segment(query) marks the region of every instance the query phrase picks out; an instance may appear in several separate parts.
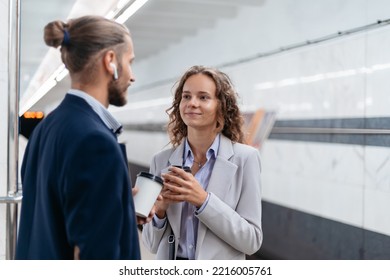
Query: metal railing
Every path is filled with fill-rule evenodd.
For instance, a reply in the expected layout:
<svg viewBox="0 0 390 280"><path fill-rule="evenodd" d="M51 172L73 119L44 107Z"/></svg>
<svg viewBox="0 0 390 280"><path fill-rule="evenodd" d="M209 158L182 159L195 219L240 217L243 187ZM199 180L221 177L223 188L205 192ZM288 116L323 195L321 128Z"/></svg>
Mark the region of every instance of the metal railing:
<svg viewBox="0 0 390 280"><path fill-rule="evenodd" d="M270 133L277 134L344 134L379 135L390 135L390 129L368 129L360 128L362 129L352 128L329 128L309 127L274 127Z"/></svg>
<svg viewBox="0 0 390 280"><path fill-rule="evenodd" d="M9 7L8 22L9 26L8 33L8 90L8 120L7 163L7 192L8 196L4 197L0 197L0 203L4 203L7 205L6 210L6 259L14 259L16 246L18 221L18 203L21 202L22 196L19 189L18 178L19 167L18 164L19 152L18 148L19 144L19 94L20 90L19 85L20 61L20 0L9 0Z"/></svg>
<svg viewBox="0 0 390 280"><path fill-rule="evenodd" d="M5 197L0 197L0 204L11 204L20 203L22 200L22 193L20 192L15 194L12 193Z"/></svg>

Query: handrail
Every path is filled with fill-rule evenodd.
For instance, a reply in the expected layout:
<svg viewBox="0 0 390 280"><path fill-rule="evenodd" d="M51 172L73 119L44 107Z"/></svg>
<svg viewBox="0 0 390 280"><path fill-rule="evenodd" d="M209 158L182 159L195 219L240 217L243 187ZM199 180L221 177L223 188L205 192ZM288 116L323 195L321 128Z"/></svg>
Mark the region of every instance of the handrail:
<svg viewBox="0 0 390 280"><path fill-rule="evenodd" d="M390 129L366 129L344 128L329 128L307 127L274 127L271 132L273 134L354 134L379 135L377 134L384 135L390 135Z"/></svg>
<svg viewBox="0 0 390 280"><path fill-rule="evenodd" d="M17 193L16 195L11 195L3 197L0 197L0 204L8 204L21 203L23 197L21 193Z"/></svg>
<svg viewBox="0 0 390 280"><path fill-rule="evenodd" d="M19 191L18 177L19 171L18 161L19 157L19 114L19 94L20 90L19 85L20 69L20 0L8 0L9 7L8 50L8 120L7 163L7 189L8 197L3 198L3 201L7 201L6 208L6 260L14 259L15 255L18 224L18 206L19 198L17 194Z"/></svg>

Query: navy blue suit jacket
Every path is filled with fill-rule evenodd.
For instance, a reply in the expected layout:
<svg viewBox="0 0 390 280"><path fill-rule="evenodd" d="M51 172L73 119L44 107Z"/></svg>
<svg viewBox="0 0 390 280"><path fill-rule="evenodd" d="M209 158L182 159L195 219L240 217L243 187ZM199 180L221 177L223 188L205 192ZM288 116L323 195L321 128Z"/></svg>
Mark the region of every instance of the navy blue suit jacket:
<svg viewBox="0 0 390 280"><path fill-rule="evenodd" d="M73 259L75 246L80 247L80 259L140 259L138 235L126 154L117 141L116 135L108 129L99 117L83 99L68 94L59 106L36 127L28 143L21 168L23 196L20 225L15 259Z"/></svg>

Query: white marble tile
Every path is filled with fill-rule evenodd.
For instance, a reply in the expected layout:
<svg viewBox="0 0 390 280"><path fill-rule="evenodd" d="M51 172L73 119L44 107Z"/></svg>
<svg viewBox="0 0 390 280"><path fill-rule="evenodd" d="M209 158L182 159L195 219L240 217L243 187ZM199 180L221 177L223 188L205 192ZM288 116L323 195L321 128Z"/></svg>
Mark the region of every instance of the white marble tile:
<svg viewBox="0 0 390 280"><path fill-rule="evenodd" d="M263 160L268 168L276 172L282 172L291 177L301 177L311 180L318 180L326 182L342 183L360 186L364 181L364 166L363 147L360 146L339 144L291 141L267 140L265 148L262 152Z"/></svg>
<svg viewBox="0 0 390 280"><path fill-rule="evenodd" d="M371 192L386 193L390 194L390 149L387 147L377 147L365 146L365 188Z"/></svg>
<svg viewBox="0 0 390 280"><path fill-rule="evenodd" d="M5 148L5 154L2 154L2 162L0 162L0 174L2 174L2 176L0 176L0 196L5 196L7 193L7 175L8 171L7 164L7 151Z"/></svg>
<svg viewBox="0 0 390 280"><path fill-rule="evenodd" d="M373 147L367 146L365 149L365 184L364 199L363 203L364 207L364 228L388 235L390 235L390 219L387 214L390 213L390 149L386 147Z"/></svg>
<svg viewBox="0 0 390 280"><path fill-rule="evenodd" d="M382 147L365 147L349 145L305 143L269 140L266 144L267 148L262 151L262 161L263 167L262 178L264 199L274 203L344 223L380 233L390 235L390 219L386 216L390 211L390 152L388 148Z"/></svg>
<svg viewBox="0 0 390 280"><path fill-rule="evenodd" d="M364 164L362 156L363 147L348 145L305 143L271 140L267 142L267 149L262 151L262 163L263 167L262 174L263 196L265 200L295 209L355 226L363 226L363 204Z"/></svg>
<svg viewBox="0 0 390 280"><path fill-rule="evenodd" d="M0 0L0 37L2 38L2 42L0 45L0 92L3 94L0 94L0 120L2 120L0 123L0 196L4 194L5 190L7 174L6 170L7 158L7 143L8 133L7 134L8 113L8 50L8 0Z"/></svg>
<svg viewBox="0 0 390 280"><path fill-rule="evenodd" d="M334 40L329 42L301 48L246 64L228 69L242 96L243 104L254 109L261 107L271 110L276 110L279 118L288 119L300 118L361 117L364 113L364 109L361 105L365 100L365 73L358 72L365 64L365 37L361 35Z"/></svg>
<svg viewBox="0 0 390 280"><path fill-rule="evenodd" d="M388 50L390 49L390 27L384 27L382 28L370 33L367 37L367 66L375 70L367 75L367 80L366 99L371 102L366 106L366 117L386 117L390 116L390 97L389 93L390 85L390 54Z"/></svg>
<svg viewBox="0 0 390 280"><path fill-rule="evenodd" d="M1 38L2 37L2 44L0 44L0 63L1 61L0 70L0 82L3 83L4 81L8 81L8 40L4 39L3 38L7 38L7 33L3 34L0 33Z"/></svg>
<svg viewBox="0 0 390 280"><path fill-rule="evenodd" d="M7 71L7 63L8 57L7 55L8 43L8 1L6 0L1 0L0 3L0 16L0 35L2 42L0 45L0 80L4 76L3 72Z"/></svg>
<svg viewBox="0 0 390 280"><path fill-rule="evenodd" d="M0 94L0 152L0 197L6 193L7 175L7 162L8 154L7 150L8 144L7 146L8 140L8 94ZM0 92L6 93L8 90L8 86L7 81L0 80ZM0 71L0 75L2 74Z"/></svg>
<svg viewBox="0 0 390 280"><path fill-rule="evenodd" d="M362 17L366 19L366 24L371 24L378 21L379 20L384 20L389 18L389 8L390 2L387 0L364 0L363 6L358 7L361 8L364 6L365 15Z"/></svg>
<svg viewBox="0 0 390 280"><path fill-rule="evenodd" d="M0 260L4 260L5 259L6 249L6 231L5 227L6 223L6 207L4 204L0 204Z"/></svg>

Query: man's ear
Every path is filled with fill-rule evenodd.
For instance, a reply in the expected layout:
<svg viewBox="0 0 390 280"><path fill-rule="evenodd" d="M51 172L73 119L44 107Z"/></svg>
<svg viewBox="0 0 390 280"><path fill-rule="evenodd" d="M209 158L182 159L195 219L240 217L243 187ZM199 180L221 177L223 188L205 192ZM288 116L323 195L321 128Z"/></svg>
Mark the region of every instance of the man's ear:
<svg viewBox="0 0 390 280"><path fill-rule="evenodd" d="M113 76L115 80L118 78L117 67L116 55L115 55L114 51L110 50L106 52L103 57L103 65L105 69L109 74L109 75Z"/></svg>
<svg viewBox="0 0 390 280"><path fill-rule="evenodd" d="M114 63L110 63L110 67L113 69L114 75L113 73L114 80L117 80L118 78L118 74L116 65Z"/></svg>

